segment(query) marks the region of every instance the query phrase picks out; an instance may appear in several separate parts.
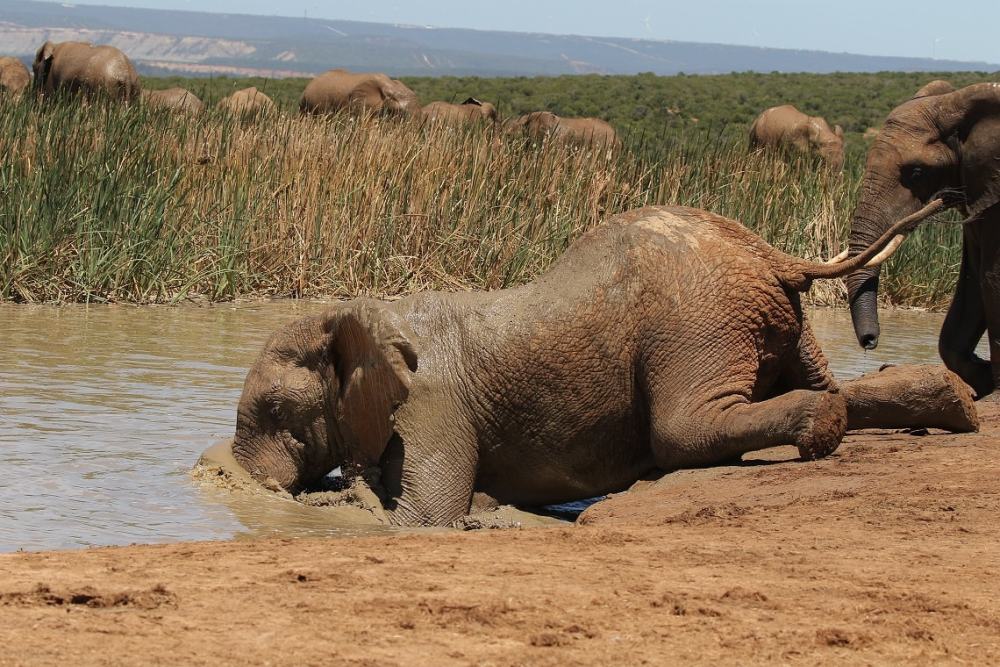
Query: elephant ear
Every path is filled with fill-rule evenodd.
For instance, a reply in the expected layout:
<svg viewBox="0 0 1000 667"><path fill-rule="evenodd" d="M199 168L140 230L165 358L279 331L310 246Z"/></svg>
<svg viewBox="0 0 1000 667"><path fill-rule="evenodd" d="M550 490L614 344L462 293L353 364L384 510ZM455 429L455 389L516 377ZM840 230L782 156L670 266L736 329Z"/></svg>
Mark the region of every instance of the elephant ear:
<svg viewBox="0 0 1000 667"><path fill-rule="evenodd" d="M36 61L45 61L53 59L54 45L51 41L46 41L39 49L36 54Z"/></svg>
<svg viewBox="0 0 1000 667"><path fill-rule="evenodd" d="M382 90L375 81L366 81L355 86L350 93L348 101L350 107L358 111L363 111L371 113L379 113L384 103L384 95Z"/></svg>
<svg viewBox="0 0 1000 667"><path fill-rule="evenodd" d="M47 41L37 50L33 66L37 84L42 84L46 81L52 63L54 52L54 45L51 41Z"/></svg>
<svg viewBox="0 0 1000 667"><path fill-rule="evenodd" d="M938 107L935 121L945 142L957 152L960 166L960 176L964 192L967 215L973 219L1000 201L1000 85L988 83L968 86L958 91L944 95L934 102Z"/></svg>
<svg viewBox="0 0 1000 667"><path fill-rule="evenodd" d="M332 311L324 323L324 330L329 336L328 353L335 378L335 415L346 451L352 461L363 466L377 464L393 432L393 412L408 397L412 373L417 370L417 355L402 319L375 302L363 301Z"/></svg>
<svg viewBox="0 0 1000 667"><path fill-rule="evenodd" d="M961 178L965 194L967 214L970 218L975 218L1000 201L1000 108L998 112L980 119L972 124L964 138L959 135L960 149Z"/></svg>

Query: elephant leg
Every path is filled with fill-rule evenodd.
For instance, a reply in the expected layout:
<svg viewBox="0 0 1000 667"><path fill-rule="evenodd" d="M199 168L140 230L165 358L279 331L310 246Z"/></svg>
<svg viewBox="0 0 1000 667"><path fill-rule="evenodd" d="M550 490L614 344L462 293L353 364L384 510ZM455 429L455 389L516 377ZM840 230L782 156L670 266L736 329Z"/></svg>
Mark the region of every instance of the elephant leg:
<svg viewBox="0 0 1000 667"><path fill-rule="evenodd" d="M803 322L796 353L781 374L781 386L788 390L795 389L827 390L837 386L825 356L808 323L803 316Z"/></svg>
<svg viewBox="0 0 1000 667"><path fill-rule="evenodd" d="M939 353L946 367L955 373L975 391L977 399L990 394L996 386L996 365L979 358L974 350L987 328L987 317L980 283L979 258L974 256L975 250L971 230L965 230L963 237L963 255L955 293L941 329L939 340ZM991 335L991 359L1000 360L1000 355L995 350ZM1000 336L1000 322L992 329Z"/></svg>
<svg viewBox="0 0 1000 667"><path fill-rule="evenodd" d="M966 232L964 247L970 248L970 254L975 253L978 259L979 289L980 300L984 311L991 362L990 371L991 388L995 390L1000 384L1000 230L996 229L991 219L989 224L985 222L972 223L973 229ZM1000 400L999 395L990 400ZM976 387L978 396L983 396Z"/></svg>
<svg viewBox="0 0 1000 667"><path fill-rule="evenodd" d="M972 432L978 430L978 417L970 388L955 374L939 365L902 365L888 367L853 380L842 382L841 388L848 403L848 429L879 428L938 428L954 432Z"/></svg>
<svg viewBox="0 0 1000 667"><path fill-rule="evenodd" d="M834 451L842 440L847 427L847 410L844 396L835 388L827 391L793 390L757 403L751 403L744 396L732 395L718 398L690 412L677 409L662 409L654 404L651 416L651 444L658 467L668 470L714 465L735 459L749 452L780 445L795 445L804 459L820 458Z"/></svg>
<svg viewBox="0 0 1000 667"><path fill-rule="evenodd" d="M715 348L727 350L726 358L715 357L712 363L698 365L696 374L705 377L706 371L715 388L707 401L699 401L697 395L682 395L670 389L680 383L690 385L673 372L656 371L645 379L645 391L650 401L650 433L652 450L658 466L666 470L713 465L738 458L748 452L781 445L795 445L804 459L820 458L836 450L846 430L847 414L845 400L834 383L820 349L805 323L796 348L788 350L789 362L776 379L779 393L766 394L759 400L760 369L757 350L749 345L736 343Z"/></svg>
<svg viewBox="0 0 1000 667"><path fill-rule="evenodd" d="M870 428L939 428L955 432L969 432L978 430L978 418L969 389L955 374L938 365L896 366L852 380L836 383L820 347L807 322L803 322L803 327L796 356L785 371L782 378L784 386L793 389L827 390L839 384L847 405L847 430Z"/></svg>
<svg viewBox="0 0 1000 667"><path fill-rule="evenodd" d="M469 513L473 498L473 490L478 460L475 452L441 445L450 441L449 433L439 433L437 439L431 435L426 441L437 444L429 449L423 442L394 435L380 460L381 480L385 508L391 524L404 526L448 526Z"/></svg>

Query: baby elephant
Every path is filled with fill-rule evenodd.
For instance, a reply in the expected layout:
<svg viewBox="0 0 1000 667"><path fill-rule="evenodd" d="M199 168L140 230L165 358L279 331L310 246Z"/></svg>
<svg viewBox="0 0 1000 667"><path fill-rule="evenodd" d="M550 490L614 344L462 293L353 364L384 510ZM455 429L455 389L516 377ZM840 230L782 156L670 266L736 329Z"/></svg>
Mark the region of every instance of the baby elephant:
<svg viewBox="0 0 1000 667"><path fill-rule="evenodd" d="M237 91L219 101L217 107L222 110L235 116L250 118L275 112L277 108L272 99L255 87L249 87Z"/></svg>
<svg viewBox="0 0 1000 667"><path fill-rule="evenodd" d="M528 113L511 122L509 130L515 132L522 132L536 141L540 141L547 137L570 143L601 145L609 147L616 147L620 145L620 141L613 126L601 119L588 117L574 118L564 118L547 111Z"/></svg>
<svg viewBox="0 0 1000 667"><path fill-rule="evenodd" d="M149 91L142 90L142 98L146 104L153 108L171 111L180 114L191 116L199 115L204 110L204 105L200 99L188 90L180 87L174 87L166 89Z"/></svg>
<svg viewBox="0 0 1000 667"><path fill-rule="evenodd" d="M879 252L896 233L942 206L939 201L898 224L857 257L831 264L811 263L780 253L737 222L700 210L676 207L645 208L618 215L577 240L547 273L523 287L492 292L422 293L394 302L357 299L291 323L273 335L248 374L238 408L232 452L238 464L264 485L296 492L311 485L337 466L380 467L383 502L390 522L405 525L447 525L469 512L473 492L482 492L500 503L533 506L591 497L626 488L649 471L716 464L762 448L793 443L805 459L824 456L836 449L851 421L853 392L839 389L803 315L798 294L815 278L834 278L887 255ZM868 392L858 413L869 427L892 397ZM906 422L936 420L937 414L900 415L897 410L891 419ZM974 420L950 417L945 426L975 429Z"/></svg>
<svg viewBox="0 0 1000 667"><path fill-rule="evenodd" d="M423 107L422 112L423 118L428 122L454 126L470 125L480 123L494 125L498 122L498 114L494 105L488 102L483 102L475 98L469 98L460 104L456 104L440 101L433 102Z"/></svg>

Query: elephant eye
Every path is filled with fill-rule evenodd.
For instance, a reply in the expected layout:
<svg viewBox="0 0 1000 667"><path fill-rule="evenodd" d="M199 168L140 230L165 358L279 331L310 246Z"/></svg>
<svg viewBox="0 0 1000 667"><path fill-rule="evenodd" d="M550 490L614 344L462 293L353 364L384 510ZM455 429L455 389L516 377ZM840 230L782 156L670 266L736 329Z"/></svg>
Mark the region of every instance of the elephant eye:
<svg viewBox="0 0 1000 667"><path fill-rule="evenodd" d="M904 180L907 185L911 185L918 184L926 175L926 170L920 166L914 165L905 168L903 174Z"/></svg>

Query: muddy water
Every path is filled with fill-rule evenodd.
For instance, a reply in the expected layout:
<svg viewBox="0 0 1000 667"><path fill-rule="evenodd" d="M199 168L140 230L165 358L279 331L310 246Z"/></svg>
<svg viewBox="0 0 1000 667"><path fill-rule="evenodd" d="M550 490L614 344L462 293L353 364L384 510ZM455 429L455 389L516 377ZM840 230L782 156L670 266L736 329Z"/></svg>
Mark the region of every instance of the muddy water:
<svg viewBox="0 0 1000 667"><path fill-rule="evenodd" d="M67 548L84 546L271 535L319 535L345 532L326 523L321 510L282 501L241 500L191 481L188 473L199 453L211 443L231 435L236 407L246 369L270 333L283 322L325 308L324 303L276 303L206 307L66 307L0 306L0 551ZM887 362L936 361L936 338L942 315L913 312L885 313L880 349L867 355L856 347L846 312L818 311L812 314L813 324L838 376L852 377Z"/></svg>

